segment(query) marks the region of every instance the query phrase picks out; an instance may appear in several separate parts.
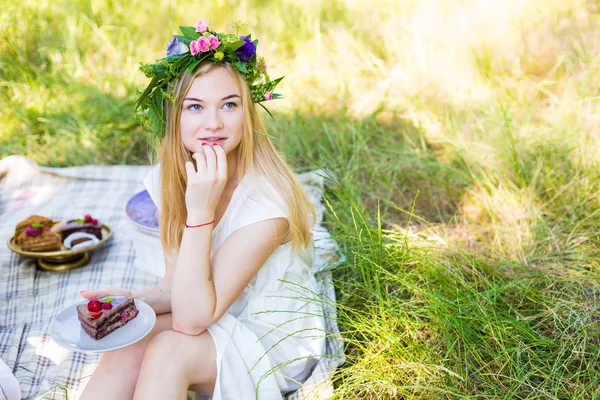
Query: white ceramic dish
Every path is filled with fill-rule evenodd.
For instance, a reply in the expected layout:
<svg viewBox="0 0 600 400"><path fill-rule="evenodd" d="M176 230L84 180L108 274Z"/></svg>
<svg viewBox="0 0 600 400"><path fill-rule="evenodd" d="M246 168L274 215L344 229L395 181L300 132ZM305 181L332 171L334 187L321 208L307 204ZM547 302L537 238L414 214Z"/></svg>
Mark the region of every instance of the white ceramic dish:
<svg viewBox="0 0 600 400"><path fill-rule="evenodd" d="M51 332L51 336L57 344L74 351L93 353L100 353L107 352L123 348L135 343L147 336L155 325L156 319L156 315L153 309L147 304L135 298L136 307L139 311L137 317L133 319L123 326L101 339L97 340L91 338L82 328L78 319L76 307L80 304L87 304L88 300L84 300L69 306L58 314L53 323Z"/></svg>

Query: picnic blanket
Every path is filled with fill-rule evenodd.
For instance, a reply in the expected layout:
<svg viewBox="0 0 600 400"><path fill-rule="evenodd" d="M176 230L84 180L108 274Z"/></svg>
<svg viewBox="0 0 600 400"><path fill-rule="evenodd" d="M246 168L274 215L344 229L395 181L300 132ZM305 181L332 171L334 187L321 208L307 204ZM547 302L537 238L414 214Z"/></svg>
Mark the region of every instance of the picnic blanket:
<svg viewBox="0 0 600 400"><path fill-rule="evenodd" d="M0 247L0 357L12 370L19 382L23 399L78 399L101 355L70 351L57 345L50 337L52 322L56 315L67 306L81 300L79 291L113 285L135 290L154 285L160 277L135 267L135 251L131 237L127 236L129 222L124 211L127 201L135 194L144 189L142 181L152 166L85 166L65 168L44 168L23 157L11 156L0 160L0 239L3 243ZM111 227L114 233L113 238L101 248L93 251L90 263L84 267L63 273L47 272L37 268L34 259L23 257L9 250L6 243L13 233L15 224L33 214L41 215L57 220L68 219L88 213ZM343 345L336 322L334 289L330 271L343 260L335 242L321 224L323 215L322 196L325 180L322 174L313 172L298 175L318 211L318 217L313 230L316 250L315 271L326 314L327 337L326 352L303 387L288 396L289 400L324 399L330 396L333 390L331 378L335 369L344 362Z"/></svg>

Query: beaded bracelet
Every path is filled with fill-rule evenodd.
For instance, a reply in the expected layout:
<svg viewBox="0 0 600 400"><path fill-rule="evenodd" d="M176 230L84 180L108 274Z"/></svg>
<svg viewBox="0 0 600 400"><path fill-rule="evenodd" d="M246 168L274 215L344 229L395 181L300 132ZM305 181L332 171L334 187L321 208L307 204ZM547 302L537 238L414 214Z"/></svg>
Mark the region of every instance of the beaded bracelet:
<svg viewBox="0 0 600 400"><path fill-rule="evenodd" d="M213 219L212 221L205 223L197 225L188 225L186 221L185 223L185 227L188 228L195 228L204 226L212 224L216 221Z"/></svg>

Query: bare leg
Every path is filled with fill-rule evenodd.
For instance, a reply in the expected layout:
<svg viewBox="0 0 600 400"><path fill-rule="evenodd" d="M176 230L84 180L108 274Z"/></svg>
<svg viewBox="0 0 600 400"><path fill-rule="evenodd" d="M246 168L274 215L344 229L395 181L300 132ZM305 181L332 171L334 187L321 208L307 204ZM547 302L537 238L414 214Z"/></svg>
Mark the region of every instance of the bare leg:
<svg viewBox="0 0 600 400"><path fill-rule="evenodd" d="M103 400L107 399L116 400L131 400L133 396L144 353L151 340L158 334L164 331L172 328L172 322L171 313L158 315L156 323L152 331L145 338L134 344L125 348L116 351L105 353L102 357L100 363L86 386L80 400Z"/></svg>
<svg viewBox="0 0 600 400"><path fill-rule="evenodd" d="M216 347L208 330L197 336L191 336L173 331L165 331L156 336L151 342L145 353L136 388L134 399L142 400L161 399L186 399L188 388L192 387L196 391L209 395L213 394L217 374L216 361Z"/></svg>

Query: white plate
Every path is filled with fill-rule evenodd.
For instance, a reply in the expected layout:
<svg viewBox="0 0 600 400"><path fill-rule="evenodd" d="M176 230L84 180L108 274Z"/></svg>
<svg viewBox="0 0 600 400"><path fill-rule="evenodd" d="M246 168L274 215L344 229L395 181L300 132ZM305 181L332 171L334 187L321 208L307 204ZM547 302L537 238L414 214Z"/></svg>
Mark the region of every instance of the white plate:
<svg viewBox="0 0 600 400"><path fill-rule="evenodd" d="M87 304L88 300L85 300L72 305L61 311L55 319L52 326L51 335L56 343L68 349L76 351L92 353L101 353L121 349L137 342L149 334L156 322L156 316L154 310L147 304L135 298L135 304L139 312L137 316L126 324L103 338L98 340L92 339L82 328L78 319L76 307L80 304Z"/></svg>

